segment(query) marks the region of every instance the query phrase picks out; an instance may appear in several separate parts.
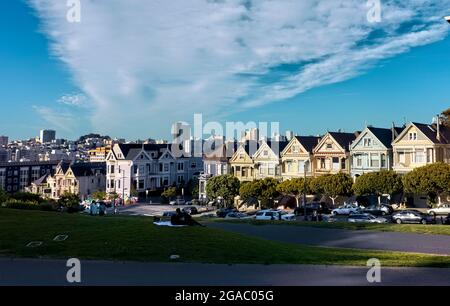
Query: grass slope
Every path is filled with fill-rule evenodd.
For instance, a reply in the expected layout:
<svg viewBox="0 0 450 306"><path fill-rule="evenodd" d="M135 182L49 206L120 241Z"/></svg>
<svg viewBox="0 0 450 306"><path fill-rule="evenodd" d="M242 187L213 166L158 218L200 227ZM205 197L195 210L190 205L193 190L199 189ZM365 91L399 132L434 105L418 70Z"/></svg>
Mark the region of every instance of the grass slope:
<svg viewBox="0 0 450 306"><path fill-rule="evenodd" d="M74 257L85 259L120 260L167 262L171 254L179 254L183 262L220 263L283 264L327 264L350 265L365 265L368 259L375 257L381 260L384 266L409 266L450 267L450 256L434 256L388 252L311 247L275 242L232 233L217 229L207 228L166 228L153 226L151 218L137 217L94 217L83 215L73 215L35 211L25 211L9 209L0 209L0 256L65 258ZM51 240L58 234L66 234L70 236L68 240L63 242L55 242ZM31 241L44 241L43 246L35 248L27 248L26 244Z"/></svg>

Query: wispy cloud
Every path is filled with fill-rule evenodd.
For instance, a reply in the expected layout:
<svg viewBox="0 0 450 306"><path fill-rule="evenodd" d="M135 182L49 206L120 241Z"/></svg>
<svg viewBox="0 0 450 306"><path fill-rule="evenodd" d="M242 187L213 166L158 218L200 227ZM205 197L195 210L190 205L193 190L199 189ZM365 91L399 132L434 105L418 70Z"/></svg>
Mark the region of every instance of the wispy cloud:
<svg viewBox="0 0 450 306"><path fill-rule="evenodd" d="M33 109L51 128L55 128L58 130L62 131L66 134L73 134L76 130L79 123L76 115L66 110L61 109L57 109L49 107L43 106L34 105Z"/></svg>
<svg viewBox="0 0 450 306"><path fill-rule="evenodd" d="M87 98L84 94L78 93L74 93L70 94L67 94L63 95L59 98L57 102L64 105L78 107L83 107L87 106Z"/></svg>
<svg viewBox="0 0 450 306"><path fill-rule="evenodd" d="M93 104L92 123L97 129L119 134L125 130L141 135L168 128L171 121L189 119L192 113L198 111L212 115L284 100L316 87L345 80L359 75L382 60L406 52L412 48L434 42L444 38L448 30L442 19L450 6L450 0L435 1L427 0L382 0L382 23L368 23L366 0L195 0L134 0L82 1L82 15L80 24L67 22L65 1L41 0L29 0L43 22L43 30L52 41L52 51L70 68L77 83ZM77 99L68 98L64 101L77 103Z"/></svg>

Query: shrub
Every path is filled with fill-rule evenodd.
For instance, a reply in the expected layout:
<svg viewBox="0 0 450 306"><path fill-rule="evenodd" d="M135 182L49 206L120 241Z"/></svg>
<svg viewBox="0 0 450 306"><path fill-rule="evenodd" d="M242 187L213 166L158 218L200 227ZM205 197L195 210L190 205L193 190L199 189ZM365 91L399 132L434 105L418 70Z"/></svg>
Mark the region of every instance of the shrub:
<svg viewBox="0 0 450 306"><path fill-rule="evenodd" d="M34 202L41 203L45 201L39 196L39 195L31 193L23 192L19 192L12 194L10 197L13 199L24 202Z"/></svg>
<svg viewBox="0 0 450 306"><path fill-rule="evenodd" d="M10 199L8 200L2 204L2 207L14 209L33 210L40 210L40 207L38 202L32 201L22 201L14 199Z"/></svg>
<svg viewBox="0 0 450 306"><path fill-rule="evenodd" d="M81 210L79 195L67 193L60 197L57 204L67 210L67 212L71 213L75 213Z"/></svg>

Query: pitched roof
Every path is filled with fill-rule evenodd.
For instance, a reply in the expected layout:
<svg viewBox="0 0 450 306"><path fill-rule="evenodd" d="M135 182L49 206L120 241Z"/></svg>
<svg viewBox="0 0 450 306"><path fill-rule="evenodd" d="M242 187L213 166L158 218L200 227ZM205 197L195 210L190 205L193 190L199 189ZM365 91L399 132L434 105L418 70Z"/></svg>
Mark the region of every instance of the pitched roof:
<svg viewBox="0 0 450 306"><path fill-rule="evenodd" d="M97 173L104 174L106 174L106 164L104 163L75 163L70 166L70 167L75 177L89 176L93 176Z"/></svg>
<svg viewBox="0 0 450 306"><path fill-rule="evenodd" d="M289 143L288 141L266 141L267 144L274 152L276 154L279 156L280 154L286 147Z"/></svg>
<svg viewBox="0 0 450 306"><path fill-rule="evenodd" d="M303 146L308 152L312 152L313 150L318 144L321 139L321 137L309 136L295 136L295 137Z"/></svg>
<svg viewBox="0 0 450 306"><path fill-rule="evenodd" d="M171 146L167 144L119 144L118 146L122 152L125 159L130 160L134 159L141 151L143 149L147 152L152 152L150 151L158 152L158 158L162 155L162 151L163 151Z"/></svg>
<svg viewBox="0 0 450 306"><path fill-rule="evenodd" d="M418 128L422 133L434 143L437 144L450 144L450 128L446 126L442 125L440 127L440 139L437 138L437 125L435 124L430 125L426 124L418 123L413 122L412 124Z"/></svg>
<svg viewBox="0 0 450 306"><path fill-rule="evenodd" d="M383 128L369 127L368 126L368 131L369 129L376 138L387 148L392 148L392 142L394 141L395 137L399 135L403 130L403 128L399 128L395 127L394 129L396 134L393 140L392 129Z"/></svg>
<svg viewBox="0 0 450 306"><path fill-rule="evenodd" d="M34 181L33 184L38 185L42 185L42 184L47 182L47 179L50 175L49 174L45 174L45 175Z"/></svg>
<svg viewBox="0 0 450 306"><path fill-rule="evenodd" d="M351 133L333 132L329 132L329 133L335 140L339 145L347 151L349 151L351 143L355 140L360 133L360 132Z"/></svg>

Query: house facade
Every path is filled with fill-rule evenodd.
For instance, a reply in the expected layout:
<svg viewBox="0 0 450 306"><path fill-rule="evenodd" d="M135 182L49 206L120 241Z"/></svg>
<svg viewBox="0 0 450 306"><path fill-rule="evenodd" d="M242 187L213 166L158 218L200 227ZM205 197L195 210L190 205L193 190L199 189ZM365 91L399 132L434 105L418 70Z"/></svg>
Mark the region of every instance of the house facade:
<svg viewBox="0 0 450 306"><path fill-rule="evenodd" d="M366 127L352 144L350 148L351 162L351 174L353 178L360 176L365 173L386 170L393 170L393 156L392 143L398 135L402 132L403 128L392 127L391 129L370 127Z"/></svg>
<svg viewBox="0 0 450 306"><path fill-rule="evenodd" d="M249 181L253 181L255 178L255 165L253 161L253 155L258 151L260 144L256 141L247 141L240 144L234 154L230 160L231 173L242 182Z"/></svg>
<svg viewBox="0 0 450 306"><path fill-rule="evenodd" d="M262 140L260 145L258 149L252 157L254 168L254 178L258 180L269 178L282 179L282 165L280 157L280 154L285 148L288 144L288 142L282 141L266 141Z"/></svg>
<svg viewBox="0 0 450 306"><path fill-rule="evenodd" d="M196 176L198 177L203 170L203 161L201 157L195 157L191 154L187 152L179 157L171 153L171 144L114 144L106 159L107 170L106 181L106 189L107 193L116 193L122 198L129 198L134 192L139 193L161 189L175 185L179 186L187 183Z"/></svg>
<svg viewBox="0 0 450 306"><path fill-rule="evenodd" d="M437 162L441 162L450 163L450 128L436 124L410 123L395 140L392 145L393 149L393 158L394 164L393 169L400 174L408 173L416 168Z"/></svg>
<svg viewBox="0 0 450 306"><path fill-rule="evenodd" d="M314 164L310 162L313 160L313 151L315 146L318 145L321 139L320 137L308 136L295 136L288 144L281 153L282 172L282 176L283 180L287 180L295 178L305 177L305 172L307 177L312 177L314 174Z"/></svg>
<svg viewBox="0 0 450 306"><path fill-rule="evenodd" d="M349 174L351 165L350 160L350 145L355 140L359 133L328 132L320 141L313 151L313 160L314 176L319 176L329 174L336 174L341 172Z"/></svg>
<svg viewBox="0 0 450 306"><path fill-rule="evenodd" d="M76 163L60 162L57 167L54 175L47 178L47 184L51 191L51 198L58 199L66 193L77 194L81 199L85 199L91 196L95 191L105 191L106 181L106 165L103 163Z"/></svg>

